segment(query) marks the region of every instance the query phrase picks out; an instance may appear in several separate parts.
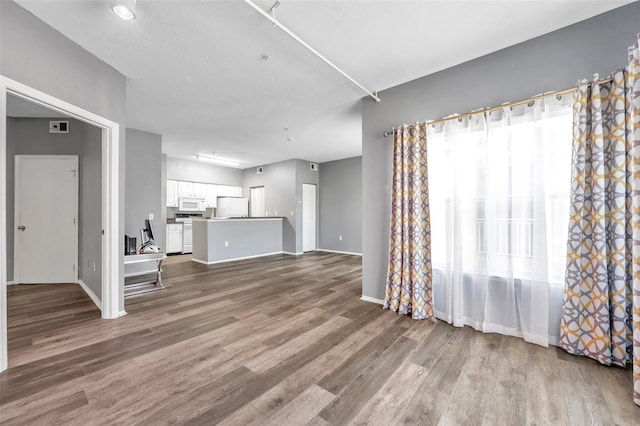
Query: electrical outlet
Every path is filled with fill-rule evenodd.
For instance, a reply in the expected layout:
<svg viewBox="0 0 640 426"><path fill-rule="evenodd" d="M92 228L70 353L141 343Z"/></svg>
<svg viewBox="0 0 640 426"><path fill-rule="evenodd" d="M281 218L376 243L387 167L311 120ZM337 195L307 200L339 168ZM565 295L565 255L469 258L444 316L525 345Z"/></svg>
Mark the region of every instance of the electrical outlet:
<svg viewBox="0 0 640 426"><path fill-rule="evenodd" d="M155 214L151 213L149 215L149 220L154 220L154 215Z"/></svg>
<svg viewBox="0 0 640 426"><path fill-rule="evenodd" d="M94 260L93 265L93 272L96 272L96 263Z"/></svg>
<svg viewBox="0 0 640 426"><path fill-rule="evenodd" d="M90 260L88 259L87 258L86 263L87 269L90 265Z"/></svg>
<svg viewBox="0 0 640 426"><path fill-rule="evenodd" d="M274 216L277 216L278 215L278 211L275 211Z"/></svg>
<svg viewBox="0 0 640 426"><path fill-rule="evenodd" d="M292 209L291 214L291 216L294 216L294 212Z"/></svg>
<svg viewBox="0 0 640 426"><path fill-rule="evenodd" d="M227 241L224 242L225 247L228 247L229 246L229 242Z"/></svg>
<svg viewBox="0 0 640 426"><path fill-rule="evenodd" d="M267 211L265 211L265 216L268 216L269 214L269 212Z"/></svg>
<svg viewBox="0 0 640 426"><path fill-rule="evenodd" d="M342 235L339 235L339 240L342 241L343 237L342 239Z"/></svg>

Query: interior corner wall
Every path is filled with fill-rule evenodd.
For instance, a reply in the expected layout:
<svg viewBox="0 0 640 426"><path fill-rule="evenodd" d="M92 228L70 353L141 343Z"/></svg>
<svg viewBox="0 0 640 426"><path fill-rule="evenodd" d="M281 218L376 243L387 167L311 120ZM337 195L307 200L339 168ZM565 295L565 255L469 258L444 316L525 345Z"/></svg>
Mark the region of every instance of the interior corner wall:
<svg viewBox="0 0 640 426"><path fill-rule="evenodd" d="M61 34L12 1L0 1L0 74L117 123L120 125L120 140L119 161L121 165L119 179L119 234L124 236L125 180L124 176L125 148L126 77L119 72ZM123 249L119 262L119 284L122 288L124 284ZM124 292L121 290L120 309L124 310Z"/></svg>
<svg viewBox="0 0 640 426"><path fill-rule="evenodd" d="M362 253L362 224L363 216L362 193L362 156L322 163L319 166L319 185L322 189L319 193L319 249L356 253Z"/></svg>
<svg viewBox="0 0 640 426"><path fill-rule="evenodd" d="M249 197L251 187L265 186L265 208L269 216L283 216L283 251L290 253L297 253L296 242L296 233L295 231L297 211L296 199L296 160L281 161L283 162L274 163L263 166L264 173L258 175L255 168L250 168L243 170L243 192ZM290 214L294 211L294 215Z"/></svg>
<svg viewBox="0 0 640 426"><path fill-rule="evenodd" d="M162 220L163 210L166 216L166 208L163 209L162 196L162 139L161 135L134 129L126 128L126 135L127 142L126 149L126 161L125 165L127 185L125 195L126 208L125 213L125 234L137 238L137 244L140 245L140 231L151 213L154 217L152 224L155 242L160 248L164 249L165 231L165 224Z"/></svg>
<svg viewBox="0 0 640 426"><path fill-rule="evenodd" d="M303 253L303 219L302 214L303 210L303 184L316 184L316 244L319 240L319 220L320 215L319 206L319 195L321 191L320 186L320 176L321 170L310 170L310 162L305 160L295 159L295 191L295 227L294 225L296 245L295 253ZM301 200L302 203L297 203L297 200Z"/></svg>
<svg viewBox="0 0 640 426"><path fill-rule="evenodd" d="M166 244L166 234L167 212L166 190L167 172L167 154L161 154L161 172L160 183L161 211L160 221L159 223L161 231L163 234L163 244ZM166 252L166 246L162 244L161 248Z"/></svg>
<svg viewBox="0 0 640 426"><path fill-rule="evenodd" d="M98 299L102 301L102 156L102 129L82 123L77 123L83 125L83 139L81 144L80 173L80 190L79 257L79 277L88 288L96 295ZM74 131L71 123L69 131Z"/></svg>
<svg viewBox="0 0 640 426"><path fill-rule="evenodd" d="M429 119L438 119L453 113L464 113L483 107L498 105L504 102L522 99L536 94L575 86L579 78L590 78L595 72L603 76L627 64L627 47L635 42L640 20L640 2L635 2L609 12L437 73L380 92L381 103L363 100L363 151L362 160L363 199L367 201L362 211L363 229L368 230L363 233L363 296L384 299L389 235L392 162L392 139L383 137L383 132L401 124Z"/></svg>

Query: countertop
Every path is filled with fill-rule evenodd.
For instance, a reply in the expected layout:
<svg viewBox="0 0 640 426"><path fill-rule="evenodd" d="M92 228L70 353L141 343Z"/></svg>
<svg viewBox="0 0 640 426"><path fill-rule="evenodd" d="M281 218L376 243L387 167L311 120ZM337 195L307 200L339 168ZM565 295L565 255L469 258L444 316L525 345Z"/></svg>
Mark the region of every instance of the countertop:
<svg viewBox="0 0 640 426"><path fill-rule="evenodd" d="M281 216L270 216L268 217L217 217L209 219L203 218L194 218L193 221L248 221L271 220L281 220L285 218Z"/></svg>

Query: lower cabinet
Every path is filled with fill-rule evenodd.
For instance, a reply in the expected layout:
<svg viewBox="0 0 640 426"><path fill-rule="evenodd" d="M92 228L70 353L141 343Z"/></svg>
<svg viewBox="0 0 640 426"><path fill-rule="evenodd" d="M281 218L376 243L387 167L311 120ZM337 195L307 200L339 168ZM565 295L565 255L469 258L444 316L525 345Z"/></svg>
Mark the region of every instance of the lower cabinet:
<svg viewBox="0 0 640 426"><path fill-rule="evenodd" d="M167 224L166 253L182 253L183 249L183 224Z"/></svg>

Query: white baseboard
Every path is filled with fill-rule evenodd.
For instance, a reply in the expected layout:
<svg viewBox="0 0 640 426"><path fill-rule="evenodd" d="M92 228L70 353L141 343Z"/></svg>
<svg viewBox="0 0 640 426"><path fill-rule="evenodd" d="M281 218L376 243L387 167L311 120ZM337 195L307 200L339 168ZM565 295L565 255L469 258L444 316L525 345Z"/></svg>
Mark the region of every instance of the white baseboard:
<svg viewBox="0 0 640 426"><path fill-rule="evenodd" d="M78 280L78 283L85 292L91 299L98 308L101 312L102 310L102 305L101 301L97 296L82 280Z"/></svg>
<svg viewBox="0 0 640 426"><path fill-rule="evenodd" d="M118 317L121 317L127 315L127 312L124 310L123 310L118 313Z"/></svg>
<svg viewBox="0 0 640 426"><path fill-rule="evenodd" d="M227 259L220 260L208 262L198 259L192 257L191 261L199 263L206 265L210 265L214 264L230 262L234 261L250 259L268 256L284 253L280 251L277 252L274 252L256 255L242 257Z"/></svg>
<svg viewBox="0 0 640 426"><path fill-rule="evenodd" d="M280 253L284 254L296 256L303 255L304 253L305 252L301 252L295 253L297 252L291 252L283 251Z"/></svg>
<svg viewBox="0 0 640 426"><path fill-rule="evenodd" d="M384 300L362 295L360 299L361 300L368 302L375 303L382 305L384 304Z"/></svg>
<svg viewBox="0 0 640 426"><path fill-rule="evenodd" d="M317 249L317 251L328 252L332 253L345 254L349 255L362 256L362 253L353 252L345 251L334 250L326 249Z"/></svg>
<svg viewBox="0 0 640 426"><path fill-rule="evenodd" d="M9 286L10 285L16 285L18 284L13 281L7 281L7 285Z"/></svg>

